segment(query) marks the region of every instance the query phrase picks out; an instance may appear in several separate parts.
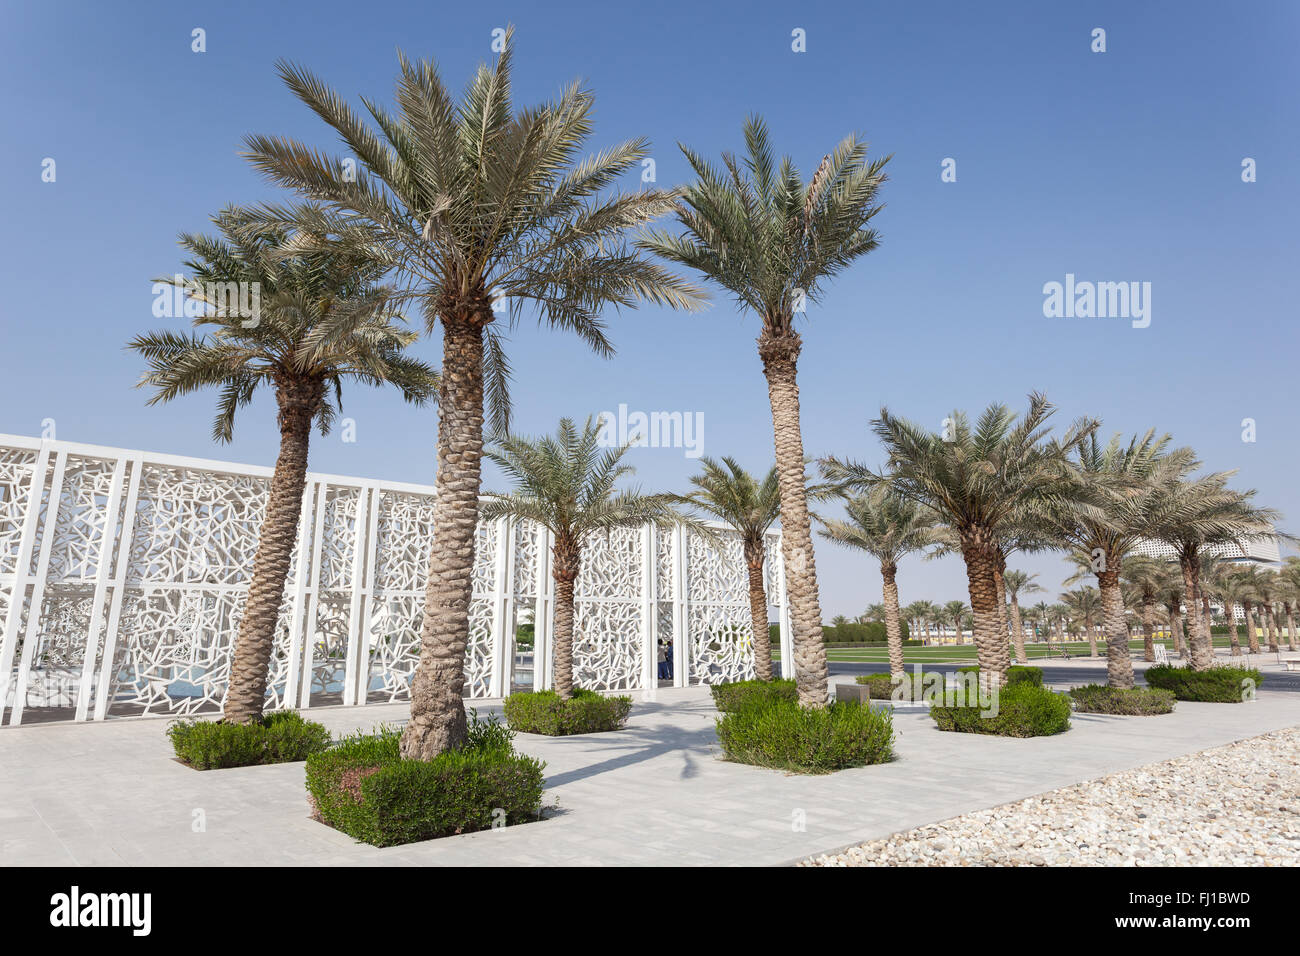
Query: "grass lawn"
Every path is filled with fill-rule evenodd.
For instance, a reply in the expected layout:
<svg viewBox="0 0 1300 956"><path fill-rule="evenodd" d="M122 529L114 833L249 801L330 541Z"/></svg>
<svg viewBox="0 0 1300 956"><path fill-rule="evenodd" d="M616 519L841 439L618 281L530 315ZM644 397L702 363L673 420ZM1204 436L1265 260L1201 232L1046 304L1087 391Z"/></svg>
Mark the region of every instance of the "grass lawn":
<svg viewBox="0 0 1300 956"><path fill-rule="evenodd" d="M907 663L924 663L928 661L976 661L976 649L973 644L904 647L904 658ZM828 660L835 662L888 663L888 648L882 643L879 647L861 648L840 648L828 647ZM1052 644L1050 651L1046 644L1026 644L1026 651L1029 658L1060 658L1061 644ZM1085 641L1064 644L1072 657L1088 657L1090 644ZM1141 654L1145 643L1140 639L1130 641L1130 650ZM1225 647L1230 645L1229 637L1214 637L1214 646ZM772 645L773 660L780 660L780 645ZM1105 643L1098 640L1098 656L1105 658ZM1156 644L1165 644L1172 654L1172 640L1157 640Z"/></svg>

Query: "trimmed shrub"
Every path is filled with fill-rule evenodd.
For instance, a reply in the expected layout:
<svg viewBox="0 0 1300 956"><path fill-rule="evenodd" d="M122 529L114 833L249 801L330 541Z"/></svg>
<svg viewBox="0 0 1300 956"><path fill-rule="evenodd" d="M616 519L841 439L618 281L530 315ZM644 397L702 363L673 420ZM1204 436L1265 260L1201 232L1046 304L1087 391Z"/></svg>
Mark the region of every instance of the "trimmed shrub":
<svg viewBox="0 0 1300 956"><path fill-rule="evenodd" d="M1007 681L1006 686L1024 683L1028 683L1038 686L1042 686L1043 674L1043 668L1024 665L1010 665L1006 672ZM958 667L958 673L978 673L980 668L976 666Z"/></svg>
<svg viewBox="0 0 1300 956"><path fill-rule="evenodd" d="M1146 669L1144 676L1148 686L1172 691L1177 700L1209 702L1240 702L1253 696L1253 691L1264 680L1264 676L1258 669L1232 666L1213 666L1206 670L1196 671L1187 666L1156 665Z"/></svg>
<svg viewBox="0 0 1300 956"><path fill-rule="evenodd" d="M887 642L887 629L883 622L874 621L865 624L855 623L848 623L837 626L823 626L822 630L824 644L874 644ZM900 625L901 638L905 641L909 638L909 630L907 624L904 620Z"/></svg>
<svg viewBox="0 0 1300 956"><path fill-rule="evenodd" d="M195 769L202 770L301 761L329 747L331 738L327 729L319 723L306 721L297 712L281 711L266 715L261 721L250 724L234 724L221 721L183 720L170 724L166 731L178 759Z"/></svg>
<svg viewBox="0 0 1300 956"><path fill-rule="evenodd" d="M716 726L719 741L729 761L803 773L819 774L850 767L881 763L892 759L894 735L891 713L852 701L839 701L822 708L804 708L793 702L751 700L748 704L717 719Z"/></svg>
<svg viewBox="0 0 1300 956"><path fill-rule="evenodd" d="M939 730L1019 737L1045 736L1060 733L1069 729L1070 703L1066 696L1027 681L1003 686L997 694L997 714L983 710L977 703L959 706L941 706L937 704L930 708L930 714L935 720Z"/></svg>
<svg viewBox="0 0 1300 956"><path fill-rule="evenodd" d="M751 680L710 685L710 689L716 709L724 713L736 711L754 701L768 702L775 701L798 702L796 683L793 679L776 679L771 681Z"/></svg>
<svg viewBox="0 0 1300 956"><path fill-rule="evenodd" d="M507 722L514 731L552 736L556 736L615 731L623 728L630 714L632 699L628 696L608 697L587 689L575 688L571 697L566 700L553 691L523 692L512 694L503 701L503 708Z"/></svg>
<svg viewBox="0 0 1300 956"><path fill-rule="evenodd" d="M1074 702L1074 711L1082 713L1121 715L1157 715L1170 713L1174 710L1176 697L1171 691L1153 688L1142 688L1120 689L1098 684L1091 684L1071 689L1068 693Z"/></svg>
<svg viewBox="0 0 1300 956"><path fill-rule="evenodd" d="M545 763L513 751L512 732L494 719L482 721L472 716L467 741L462 748L441 754L430 761L404 760L399 755L400 730L385 728L376 734L350 737L331 749L307 758L306 781L314 818L372 846L388 846L489 829L499 819L512 826L540 817Z"/></svg>

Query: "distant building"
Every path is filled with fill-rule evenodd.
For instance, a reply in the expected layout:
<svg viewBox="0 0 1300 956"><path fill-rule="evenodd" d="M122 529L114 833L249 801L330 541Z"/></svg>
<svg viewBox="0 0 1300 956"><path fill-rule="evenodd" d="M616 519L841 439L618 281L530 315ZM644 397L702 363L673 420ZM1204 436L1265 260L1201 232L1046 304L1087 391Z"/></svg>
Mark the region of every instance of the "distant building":
<svg viewBox="0 0 1300 956"><path fill-rule="evenodd" d="M1225 544L1210 546L1205 552L1211 555L1225 558L1235 563L1261 565L1273 565L1279 563L1281 559L1278 539L1270 536L1251 539L1243 542L1245 549L1235 544ZM1173 546L1166 543L1149 539L1140 539L1134 547L1134 553L1167 560L1176 560L1177 554Z"/></svg>

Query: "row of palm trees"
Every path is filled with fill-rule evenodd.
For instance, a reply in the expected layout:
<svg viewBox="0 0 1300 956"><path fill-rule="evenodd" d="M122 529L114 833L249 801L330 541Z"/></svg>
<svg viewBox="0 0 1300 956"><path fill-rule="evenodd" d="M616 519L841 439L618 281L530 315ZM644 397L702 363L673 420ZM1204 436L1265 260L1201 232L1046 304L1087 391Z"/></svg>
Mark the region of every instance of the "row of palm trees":
<svg viewBox="0 0 1300 956"><path fill-rule="evenodd" d="M930 555L959 553L965 562L981 680L1003 681L1010 662L1007 637L1011 636L1017 658L1025 660L1019 593L1029 593L1032 577L1007 570L1007 557L1014 553L1064 549L1080 568L1074 580L1091 578L1097 586L1062 596L1095 643L1094 624L1098 624L1106 646L1109 684L1120 689L1134 686L1126 608L1126 589L1141 608L1148 639L1158 603L1186 615L1188 660L1194 669L1205 669L1214 661L1209 602L1217 585L1204 569L1211 550L1224 544L1246 552L1250 540L1273 536L1277 512L1253 504L1254 492L1229 488L1230 472L1198 474L1200 463L1189 448L1171 448L1171 437L1150 431L1125 441L1119 434L1103 442L1096 419L1080 419L1056 436L1048 423L1055 409L1041 394L1032 394L1023 416L1000 404L990 405L973 424L965 412L955 411L941 432L933 432L883 409L872 425L886 452L886 465L879 470L831 457L821 461L822 474L847 496L846 519L824 521L823 534L829 539L867 552L880 561L887 631L891 647L891 670L900 671L896 575L898 559L906 552L930 549ZM1177 556L1178 594L1168 565L1133 553L1143 539L1167 543ZM1181 621L1173 630L1180 641Z"/></svg>
<svg viewBox="0 0 1300 956"><path fill-rule="evenodd" d="M873 227L888 158L868 159L866 143L850 134L804 179L789 158L777 159L761 119L746 120L744 158L724 154L719 167L683 146L694 180L680 189L619 191L615 184L648 154L648 142L637 138L583 157L592 130L593 95L575 83L550 102L517 110L511 99L512 30L497 60L479 68L458 100L449 93L433 63L400 57L393 109L363 98L364 114L304 67L280 61L276 70L291 92L328 125L350 156L334 156L287 137L250 135L244 155L270 182L294 193L295 200L224 210L215 220L220 236L182 236L194 275L185 290L205 302L205 283L258 282L262 309L254 322L214 301L192 335L156 332L131 342L149 364L143 381L162 402L205 386L221 390L215 438L229 441L234 414L265 384L277 396L281 447L234 656L225 720L248 721L261 716L278 607L296 527L312 426L328 429L346 380L395 385L408 401L438 403L436 499L418 662L401 749L405 757L428 759L465 740L464 663L485 449L516 476L521 509L530 495L525 459L564 461L587 439L569 422L549 450L510 445L510 368L505 337L531 305L544 329L573 333L603 358L615 351L601 312L648 302L694 312L706 304L705 292L661 263L685 266L759 318L758 349L768 387L775 451L775 473L744 491L754 500L721 509L754 512L740 522L751 580L761 582L760 533L775 497L793 634L795 675L801 704L825 705L827 682L797 381L802 338L793 321L833 278L880 243ZM1096 573L1109 646L1124 621L1119 568L1135 536L1148 533L1176 545L1184 579L1194 666L1209 666L1201 635L1199 558L1209 544L1257 533L1272 515L1226 487L1226 474L1190 480L1191 452L1171 452L1151 436L1127 446L1097 443L1095 422L1076 422L1061 438L1046 437L1051 405L1035 394L1023 418L995 404L973 426L959 413L940 436L883 411L875 427L889 457L883 473L834 459L822 461L823 476L848 498L849 522L899 530L881 552L887 604L898 556L925 536L965 561L982 674L999 681L1008 664L1005 593L1009 555L1063 545L1101 557ZM442 338L437 371L402 351L421 335L403 321L414 310L426 334ZM568 538L557 532L554 567L576 575L577 524ZM708 513L709 483L739 470L725 460L695 482L694 505ZM1112 682L1131 681L1131 664L1110 646ZM625 514L672 521L660 499ZM598 484L612 501L617 461L606 461ZM665 215L676 219L674 233L650 225Z"/></svg>
<svg viewBox="0 0 1300 956"><path fill-rule="evenodd" d="M262 282L261 316L254 323L214 302L193 336L156 332L131 343L149 362L143 383L160 402L208 385L221 390L216 438L228 441L233 415L263 383L272 387L279 406L281 449L255 563L249 603L238 632L225 720L243 722L261 717L277 602L286 574L312 425L328 429L346 379L395 384L409 401L438 403L436 501L418 664L401 749L405 757L428 759L464 741L467 721L461 697L485 433L509 434L510 368L505 336L531 305L544 328L573 333L603 358L614 352L601 312L648 302L694 312L707 302L703 290L665 268L659 260L691 268L760 319L759 353L770 392L784 566L794 631L794 662L802 703L826 703L826 672L798 402L796 313L818 299L827 281L879 244L872 221L888 158L868 159L866 143L850 134L805 181L789 158L777 160L762 120L746 121L744 160L725 153L720 168L683 146L695 180L681 189L616 190L619 177L638 168L649 143L637 138L583 157L592 129L593 94L575 83L550 102L517 110L511 98L512 28L497 59L480 67L459 99L450 95L434 63L400 57L394 110L366 97L362 114L306 68L282 61L276 67L285 85L336 134L349 155L335 156L283 136L250 135L244 155L270 182L295 194L296 200L227 210L215 219L221 237L183 237L196 278L186 291L204 302L199 282ZM417 336L400 319L414 309L423 320L424 334L441 336L443 357L437 371L401 353ZM648 228L665 214L675 217L679 231Z"/></svg>

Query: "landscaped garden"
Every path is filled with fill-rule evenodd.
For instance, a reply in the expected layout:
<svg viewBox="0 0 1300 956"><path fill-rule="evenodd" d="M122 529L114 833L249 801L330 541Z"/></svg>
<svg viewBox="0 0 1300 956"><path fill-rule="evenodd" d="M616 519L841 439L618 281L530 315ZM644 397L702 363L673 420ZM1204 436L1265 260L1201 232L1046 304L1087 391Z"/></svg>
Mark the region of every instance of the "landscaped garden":
<svg viewBox="0 0 1300 956"><path fill-rule="evenodd" d="M886 409L852 412L844 426L868 422L879 446L823 449L810 470L800 421L798 358L816 323L795 330L804 305L879 246L887 162L855 134L832 146L808 178L774 149L766 123L752 115L740 129L743 152L714 161L684 146L690 181L678 189L612 189L650 155L638 138L591 153L593 94L577 86L539 107L512 101L513 33L506 31L501 51L456 100L431 64L400 60L396 107L368 103L366 120L305 65L279 63L279 79L342 145L348 161L279 134L248 134L244 155L267 182L286 191L282 202L227 206L213 217L214 234L181 236L191 276L174 281L201 309L193 336L166 329L133 337L152 404L207 387L219 392L213 436L230 441L237 414L262 390L274 396L280 443L219 721L182 721L168 729L178 758L198 770L303 760L315 820L383 847L538 820L545 783L543 764L517 749L516 733L561 737L622 731L634 708L630 696L584 686L575 662L581 642L631 640L583 630L576 598L591 542L628 529L687 530L705 543L729 539L750 600L744 619L719 626L743 635L749 679L713 685L717 740L726 761L814 775L890 762L896 735L888 699L923 700L940 731L1026 738L1067 732L1072 712L1141 716L1171 712L1175 701L1246 700L1260 680L1259 671L1216 666L1215 646L1241 651L1233 610L1244 607L1248 648L1257 650L1256 609L1273 648L1283 625L1293 647L1300 561L1275 574L1220 561L1222 550L1273 535L1279 515L1154 428L1109 437L1091 416L1058 428L1047 396L1031 393L1022 412L996 401L974 415L958 408L935 430ZM401 728L331 741L325 729L292 713L266 713L269 676L303 500L312 433L329 431L348 383L389 388L409 403L437 405L438 431L433 540L408 719ZM512 430L507 332L524 308L604 357L614 353L603 311L649 303L699 312L713 295L734 299L755 324L776 456L752 473L732 457L703 458L689 488L647 494L630 484L629 440L609 441L597 417L561 418L552 436L529 437ZM463 701L478 528L485 521L537 525L549 546L546 615L526 636L551 654L531 691L504 692L504 724L467 715ZM869 557L879 569L878 603L859 619L824 622L813 551L814 535ZM965 600L900 604L900 561L914 555L960 557L967 582ZM1063 654L1106 658L1106 683L1058 693L1028 661ZM1011 561L1039 551L1062 552L1076 567L1055 604L1027 604L1043 585ZM890 674L858 677L868 699L828 701L829 660L889 663ZM206 291L245 282L261 289L258 322L230 310ZM791 661L770 640L768 582L780 580ZM950 682L937 670L900 689L906 665L969 661ZM1147 689L1135 687L1134 653L1154 662L1157 645L1186 662L1146 670ZM672 624L691 654L720 646L687 625ZM442 346L438 367L416 358L413 346L427 335ZM1216 641L1211 600L1221 604L1231 633ZM483 488L483 463L494 465L509 487ZM768 534L780 524L779 570L769 566ZM1169 561L1142 551L1152 541L1167 549ZM617 689L658 685L644 675Z"/></svg>

